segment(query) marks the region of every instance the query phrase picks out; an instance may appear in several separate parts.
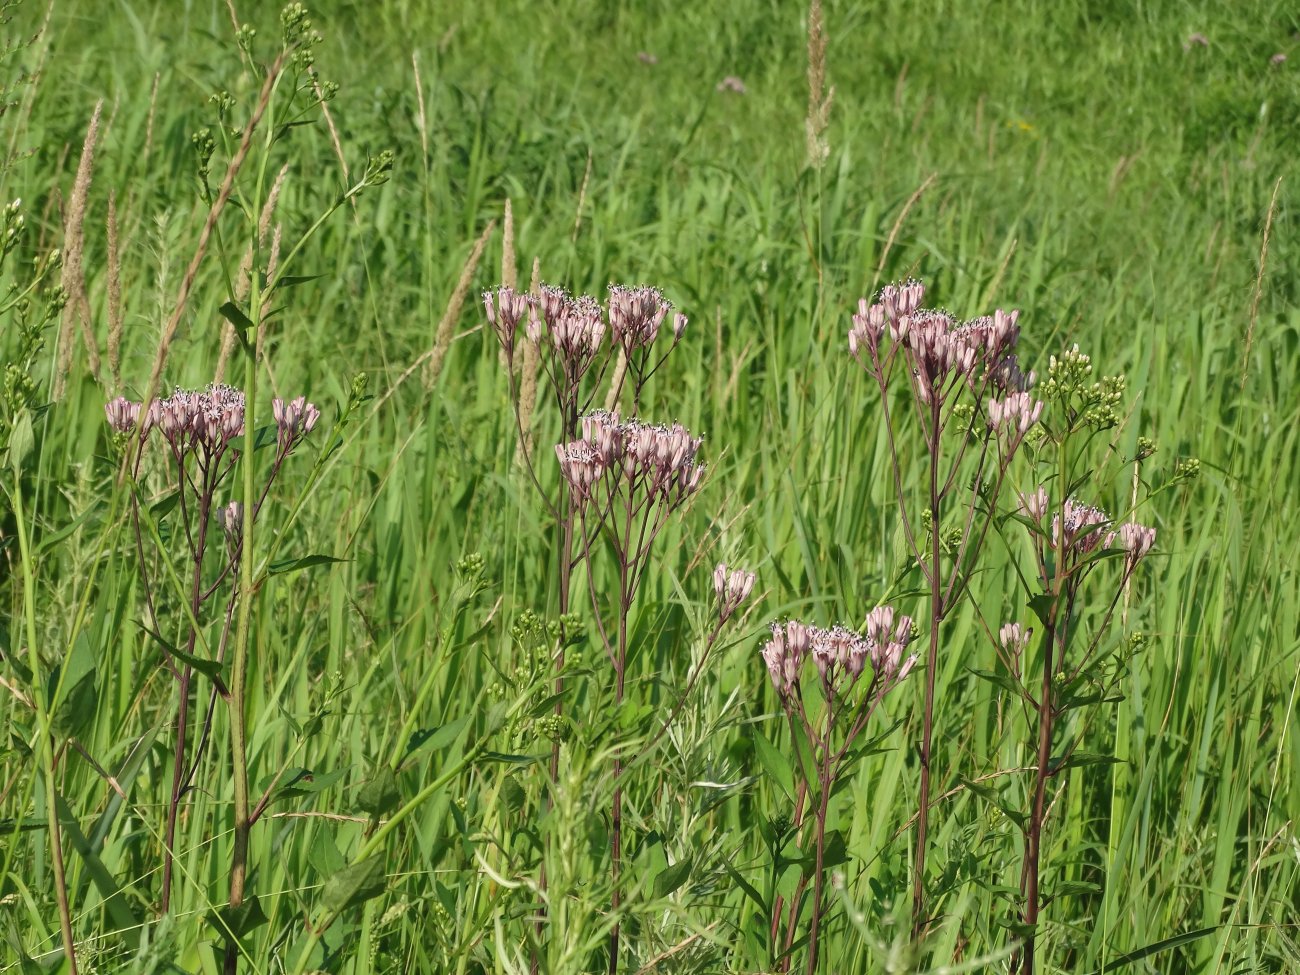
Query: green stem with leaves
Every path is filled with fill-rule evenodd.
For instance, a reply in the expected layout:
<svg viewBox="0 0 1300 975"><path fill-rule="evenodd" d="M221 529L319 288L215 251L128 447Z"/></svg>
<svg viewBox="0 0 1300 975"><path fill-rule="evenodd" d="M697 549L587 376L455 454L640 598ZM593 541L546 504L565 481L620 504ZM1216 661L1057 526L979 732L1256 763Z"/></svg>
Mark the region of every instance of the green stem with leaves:
<svg viewBox="0 0 1300 975"><path fill-rule="evenodd" d="M23 608L32 684L32 698L37 720L37 750L45 788L44 799L62 941L70 975L78 975L76 950L71 925L71 915L61 841L56 780L57 762L51 727L52 719L46 705L47 689L38 650L35 602L35 575L30 536L23 503L19 469L15 469L12 494L16 531L18 537L23 577Z"/></svg>

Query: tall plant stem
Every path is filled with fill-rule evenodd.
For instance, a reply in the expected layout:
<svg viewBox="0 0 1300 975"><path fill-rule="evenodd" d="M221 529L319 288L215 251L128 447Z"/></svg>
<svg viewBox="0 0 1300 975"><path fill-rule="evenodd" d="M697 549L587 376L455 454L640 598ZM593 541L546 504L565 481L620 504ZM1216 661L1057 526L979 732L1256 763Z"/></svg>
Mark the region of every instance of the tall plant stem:
<svg viewBox="0 0 1300 975"><path fill-rule="evenodd" d="M611 869L612 891L611 904L615 919L610 938L609 975L616 975L618 970L620 926L617 916L621 903L620 879L621 869L621 814L622 792L621 780L622 770L621 757L616 753L613 770L614 786L611 810ZM618 644L616 667L615 709L617 714L623 700L627 653L627 619L630 607L629 572L625 556L620 571L620 602Z"/></svg>
<svg viewBox="0 0 1300 975"><path fill-rule="evenodd" d="M71 915L63 856L56 780L57 760L51 728L51 716L47 711L45 682L37 645L35 598L35 573L29 534L23 505L20 473L15 472L12 494L16 531L19 543L23 577L23 607L29 658L28 663L32 676L32 697L37 717L37 743L45 789L44 799L62 941L70 975L78 975L78 965L71 924Z"/></svg>
<svg viewBox="0 0 1300 975"><path fill-rule="evenodd" d="M927 572L931 593L931 619L925 678L924 710L920 755L921 765L914 863L912 929L912 941L919 941L926 929L928 922L925 904L925 875L931 783L933 712L940 625L943 619L944 603L940 567L940 493L938 463L940 428L940 406L937 396L931 397L929 505L931 545L930 564Z"/></svg>
<svg viewBox="0 0 1300 975"><path fill-rule="evenodd" d="M174 868L174 845L181 801L186 788L187 772L186 758L189 710L193 669L186 664L182 669L178 681L178 708L176 724L176 740L174 748L172 785L165 828L163 873L160 904L162 914L169 912ZM203 600L202 566L211 501L211 491L206 471L203 476L203 490L199 500L198 525L198 538L193 555L190 607L192 620L197 621ZM197 642L198 631L191 625L187 641L187 652L193 656Z"/></svg>
<svg viewBox="0 0 1300 975"><path fill-rule="evenodd" d="M808 958L806 971L807 975L813 975L817 964L824 883L824 865L825 831L828 809L831 780L831 756L825 755L819 777L820 796L816 824L816 845L813 905L810 929Z"/></svg>
<svg viewBox="0 0 1300 975"><path fill-rule="evenodd" d="M1026 834L1026 851L1022 877L1022 891L1024 902L1023 921L1028 931L1020 959L1021 975L1032 975L1035 964L1036 927L1040 911L1040 895L1039 891L1041 838L1046 805L1046 790L1050 773L1050 754L1055 712L1052 704L1054 651L1057 637L1055 617L1046 628L1044 639L1043 673L1038 706L1038 738L1034 798Z"/></svg>

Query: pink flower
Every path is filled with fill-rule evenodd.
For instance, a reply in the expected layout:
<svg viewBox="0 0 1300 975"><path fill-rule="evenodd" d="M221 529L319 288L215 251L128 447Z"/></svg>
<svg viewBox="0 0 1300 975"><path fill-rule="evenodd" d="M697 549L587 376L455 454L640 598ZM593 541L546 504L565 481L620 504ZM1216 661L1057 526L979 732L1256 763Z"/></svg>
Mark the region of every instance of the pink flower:
<svg viewBox="0 0 1300 975"><path fill-rule="evenodd" d="M719 563L713 573L713 583L719 606L720 618L724 623L748 597L752 591L756 578L755 573L737 569L729 569L725 563Z"/></svg>

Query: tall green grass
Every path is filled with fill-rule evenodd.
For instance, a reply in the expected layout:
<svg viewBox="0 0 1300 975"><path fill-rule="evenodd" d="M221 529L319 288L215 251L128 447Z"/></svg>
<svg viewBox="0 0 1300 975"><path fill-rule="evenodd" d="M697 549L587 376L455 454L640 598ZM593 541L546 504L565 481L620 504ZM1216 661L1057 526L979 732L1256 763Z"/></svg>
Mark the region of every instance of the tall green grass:
<svg viewBox="0 0 1300 975"><path fill-rule="evenodd" d="M346 561L267 582L251 622L250 749L254 786L284 766L311 771L253 832L250 882L269 920L253 934L246 971L275 972L294 961L328 882L376 832L360 803L426 679L433 683L415 724L433 734L399 779L403 802L428 792L386 839L382 895L344 912L311 964L344 972L525 972L531 959L537 859L545 848L551 901L543 971L598 971L611 920L602 817L609 806L608 749L636 720L610 711L594 633L574 680L574 729L559 782L545 786L545 742L501 715L533 688L510 629L524 610L555 613L548 522L523 471L496 345L472 300L459 319L440 378L426 390L417 368L476 237L512 200L522 281L536 257L546 280L597 293L612 279L658 284L693 321L684 344L652 382L645 412L705 432L711 479L685 519L665 532L635 620L629 697L662 713L673 704L705 625L710 568L721 559L757 568L764 600L712 663L677 727L626 783L627 874L641 887L623 924L626 971L764 971L751 895L777 884L763 830L790 805L755 749L786 740L757 650L767 618L858 619L886 594L904 559L878 405L844 346L850 308L879 284L915 273L959 316L1018 306L1030 366L1077 342L1104 371L1128 374L1126 444L1153 437L1157 472L1199 457L1202 474L1158 501L1159 550L1139 575L1127 627L1149 634L1115 705L1092 725L1087 748L1119 760L1076 772L1049 820L1043 862L1060 896L1046 907L1042 971L1286 972L1300 969L1295 710L1300 670L1296 549L1300 354L1292 180L1300 56L1271 66L1270 55L1294 51L1300 19L1285 3L827 3L830 156L821 171L804 171L805 10L790 2L321 4L317 70L342 88L330 107L350 167L392 147L393 179L337 213L309 243L300 271L321 276L291 291L266 334L262 389L310 393L331 420L360 370L371 392L284 547ZM0 117L0 202L21 197L29 228L23 258L56 246L92 107L105 100L87 215L84 268L96 342L108 342L106 203L116 198L123 284L123 390L91 376L81 347L57 402L55 330L32 372L42 394L31 455L2 481L0 641L6 747L0 762L2 968L57 971L61 950L24 619L27 594L44 665L93 674L54 780L81 971L220 971L221 937L203 918L224 904L233 819L226 752L214 748L181 822L173 915L154 911L174 701L158 648L140 629L142 594L101 406L116 393L139 397L208 207L197 199L191 133L214 122L208 96L222 88L251 101L262 79L240 62L226 5L63 2L35 42L6 59L6 81L33 72ZM888 709L901 724L831 810L849 851L821 950L829 971L976 971L1003 967L1020 857L1015 832L959 781L1033 761L977 669L994 666L968 611L955 622L940 672L931 885L940 920L924 954L909 956L907 911L919 685L895 692ZM216 256L202 265L163 380L185 387L209 382L220 350L226 287ZM346 183L326 128L300 127L275 151L290 167L277 218L301 230ZM34 35L47 14L31 1L10 11L6 41ZM559 419L543 405L536 420L545 478ZM27 574L15 539L18 490L34 548ZM670 864L690 859L690 875L669 894L653 888ZM996 617L1024 610L991 584L981 604ZM499 235L474 279L485 288L498 279ZM278 29L272 12L240 7L264 40ZM1259 266L1265 218L1279 179L1265 268ZM714 90L725 74L743 79L745 95ZM1128 496L1125 470L1106 501ZM988 578L1009 577L999 554Z"/></svg>

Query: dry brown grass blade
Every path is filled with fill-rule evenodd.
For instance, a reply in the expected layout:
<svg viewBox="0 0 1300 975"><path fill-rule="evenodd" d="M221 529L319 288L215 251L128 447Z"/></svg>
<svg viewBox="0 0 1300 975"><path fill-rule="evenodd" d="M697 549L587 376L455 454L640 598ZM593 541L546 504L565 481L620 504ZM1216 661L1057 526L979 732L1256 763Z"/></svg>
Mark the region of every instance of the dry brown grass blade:
<svg viewBox="0 0 1300 975"><path fill-rule="evenodd" d="M878 285L892 247L903 224L910 211L923 194L937 179L937 173L931 173L912 194L906 202L895 221L880 256L873 284L873 289Z"/></svg>
<svg viewBox="0 0 1300 975"><path fill-rule="evenodd" d="M58 365L53 388L53 398L58 401L64 395L74 356L73 331L80 324L92 374L99 376L99 355L90 325L90 315L84 272L85 219L103 103L101 98L96 104L88 125L76 174L65 212L61 285L67 297L58 342Z"/></svg>
<svg viewBox="0 0 1300 975"><path fill-rule="evenodd" d="M187 269L179 290L175 308L161 336L149 382L142 402L147 406L157 394L168 356L214 228L221 213L233 192L235 180L251 148L252 138L269 104L276 80L283 68L286 56L282 54L272 65L263 84L255 110L244 131L239 145L227 168L225 176L202 229L195 253ZM145 415L146 410L141 409L141 417Z"/></svg>
<svg viewBox="0 0 1300 975"><path fill-rule="evenodd" d="M432 388L440 375L452 340L454 326L462 308L488 240L495 229L496 221L492 219L476 242L463 268L458 282L449 299L443 315L437 327L429 361L424 374L424 385L426 389Z"/></svg>

